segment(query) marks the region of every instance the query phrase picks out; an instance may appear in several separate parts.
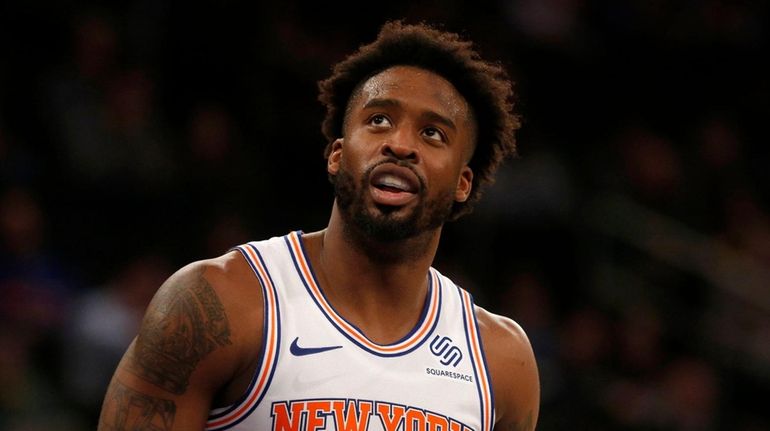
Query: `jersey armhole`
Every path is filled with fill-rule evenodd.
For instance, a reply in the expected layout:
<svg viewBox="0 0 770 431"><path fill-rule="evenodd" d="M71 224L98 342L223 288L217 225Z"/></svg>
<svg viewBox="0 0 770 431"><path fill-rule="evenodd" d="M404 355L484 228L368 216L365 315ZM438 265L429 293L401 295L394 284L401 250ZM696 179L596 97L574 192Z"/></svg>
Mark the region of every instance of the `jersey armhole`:
<svg viewBox="0 0 770 431"><path fill-rule="evenodd" d="M211 410L206 426L206 430L219 431L233 427L248 417L259 404L267 390L271 382L279 356L280 330L280 313L277 295L273 281L262 256L253 242L233 248L239 251L246 260L256 276L258 285L262 294L263 306L262 344L258 353L259 357L256 368L246 392L235 402L231 405Z"/></svg>

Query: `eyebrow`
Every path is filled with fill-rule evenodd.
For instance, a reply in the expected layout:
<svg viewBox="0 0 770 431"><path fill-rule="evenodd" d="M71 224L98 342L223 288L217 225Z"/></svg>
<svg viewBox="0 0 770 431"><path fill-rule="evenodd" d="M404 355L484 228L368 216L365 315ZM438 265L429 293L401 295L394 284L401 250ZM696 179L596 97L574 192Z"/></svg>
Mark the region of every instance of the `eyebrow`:
<svg viewBox="0 0 770 431"><path fill-rule="evenodd" d="M364 104L363 109L374 108L401 107L402 105L400 101L394 99L380 98L372 98ZM445 116L432 111L425 111L420 114L421 118L433 122L440 123L454 130L458 129L452 120Z"/></svg>

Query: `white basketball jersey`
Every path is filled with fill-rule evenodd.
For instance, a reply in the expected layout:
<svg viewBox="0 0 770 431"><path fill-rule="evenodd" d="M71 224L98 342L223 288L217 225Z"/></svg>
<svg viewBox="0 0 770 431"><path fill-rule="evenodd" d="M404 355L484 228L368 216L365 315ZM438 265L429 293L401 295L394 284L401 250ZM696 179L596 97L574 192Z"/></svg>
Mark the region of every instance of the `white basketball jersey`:
<svg viewBox="0 0 770 431"><path fill-rule="evenodd" d="M238 250L244 255L260 282L265 304L263 354L247 393L235 405L211 411L206 430L296 431L491 431L494 423L493 398L471 296L434 269L430 269L427 281L429 289L422 316L411 332L398 342L386 345L376 344L331 307L320 289L302 244L300 231L285 236L239 246Z"/></svg>

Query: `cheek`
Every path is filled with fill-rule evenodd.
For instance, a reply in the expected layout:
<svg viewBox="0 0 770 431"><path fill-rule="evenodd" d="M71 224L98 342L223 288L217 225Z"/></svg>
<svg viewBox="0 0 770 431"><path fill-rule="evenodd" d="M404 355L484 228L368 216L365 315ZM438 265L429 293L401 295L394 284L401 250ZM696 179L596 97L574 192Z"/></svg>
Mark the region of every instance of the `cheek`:
<svg viewBox="0 0 770 431"><path fill-rule="evenodd" d="M374 145L370 145L354 133L346 140L341 156L340 162L341 166L348 170L363 171L367 161L372 160L376 155L376 149L374 149Z"/></svg>
<svg viewBox="0 0 770 431"><path fill-rule="evenodd" d="M341 154L339 162L341 170L346 170L344 171L350 172L351 168L356 165L355 161L356 159L355 155L350 151L346 149Z"/></svg>
<svg viewBox="0 0 770 431"><path fill-rule="evenodd" d="M436 192L441 193L456 189L459 173L459 169L453 161L447 160L442 162L434 158L429 165L426 164L426 175L425 176L428 183L428 187L436 189Z"/></svg>
<svg viewBox="0 0 770 431"><path fill-rule="evenodd" d="M360 154L349 150L342 152L339 163L339 171L343 172L352 178L354 178L357 183L360 180L366 169L366 165L365 161Z"/></svg>

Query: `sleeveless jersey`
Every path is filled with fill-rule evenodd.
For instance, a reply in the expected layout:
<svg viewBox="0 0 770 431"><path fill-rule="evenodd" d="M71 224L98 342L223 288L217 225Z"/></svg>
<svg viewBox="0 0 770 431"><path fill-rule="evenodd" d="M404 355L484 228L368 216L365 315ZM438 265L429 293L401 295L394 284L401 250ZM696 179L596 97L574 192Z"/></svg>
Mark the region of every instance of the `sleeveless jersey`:
<svg viewBox="0 0 770 431"><path fill-rule="evenodd" d="M246 259L260 282L265 305L262 355L249 389L240 401L229 407L211 410L206 430L292 431L491 431L494 423L493 397L471 295L431 267L426 281L429 287L425 305L419 321L410 333L396 343L386 345L375 343L335 311L320 289L302 244L301 232L293 232L288 235L236 247Z"/></svg>

